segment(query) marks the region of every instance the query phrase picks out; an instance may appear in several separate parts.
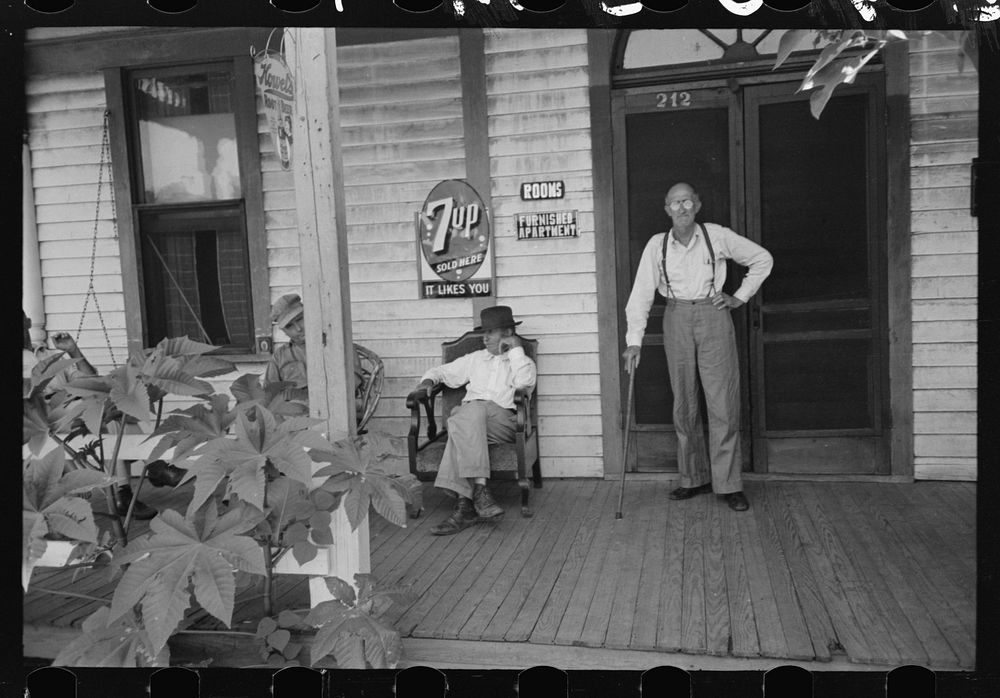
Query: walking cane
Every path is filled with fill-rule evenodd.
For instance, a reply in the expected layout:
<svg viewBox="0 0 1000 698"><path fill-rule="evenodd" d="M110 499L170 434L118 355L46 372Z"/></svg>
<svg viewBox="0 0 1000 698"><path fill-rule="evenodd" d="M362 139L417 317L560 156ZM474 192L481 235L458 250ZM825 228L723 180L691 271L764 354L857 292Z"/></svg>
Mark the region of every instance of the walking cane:
<svg viewBox="0 0 1000 698"><path fill-rule="evenodd" d="M631 417L633 402L635 372L638 366L633 365L631 371L629 371L629 382L628 395L626 409L625 432L625 441L623 451L622 464L622 472L617 510L615 514L615 520L622 519L622 508L625 485L625 477L631 432Z"/></svg>

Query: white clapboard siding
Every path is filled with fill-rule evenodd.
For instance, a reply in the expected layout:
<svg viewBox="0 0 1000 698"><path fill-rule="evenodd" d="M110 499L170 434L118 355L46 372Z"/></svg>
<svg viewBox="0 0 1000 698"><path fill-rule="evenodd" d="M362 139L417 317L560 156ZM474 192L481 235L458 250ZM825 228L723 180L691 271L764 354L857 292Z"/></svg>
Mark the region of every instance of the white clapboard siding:
<svg viewBox="0 0 1000 698"><path fill-rule="evenodd" d="M596 261L594 234L587 41L585 30L524 30L489 31L486 38L488 129L496 244L497 301L511 305L522 323L519 333L539 340L538 374L540 452L544 476L598 476L603 475L597 330ZM576 210L579 238L520 241L516 239L516 214ZM521 201L519 187L522 181L563 180L566 196L560 200Z"/></svg>
<svg viewBox="0 0 1000 698"><path fill-rule="evenodd" d="M938 36L927 36L910 42L911 180L911 214L914 422L915 477L919 479L976 479L976 410L977 274L978 260L977 221L970 215L969 165L977 154L978 102L978 76L966 59L961 59L957 42Z"/></svg>
<svg viewBox="0 0 1000 698"><path fill-rule="evenodd" d="M39 244L46 331L67 331L75 335L78 327L83 327L77 339L80 348L100 372L112 366L107 340L118 362L124 360L126 343L120 255L112 213L112 189L107 167L98 210L98 178L100 167L103 115L106 104L103 78L100 73L75 74L67 73L56 75L32 75L25 84L32 187ZM93 282L103 317L98 316L93 298L88 304L87 314L83 315L86 290L89 286L95 225L97 240ZM28 40L61 36L66 30L47 29L30 32ZM101 326L102 318L108 334L107 339Z"/></svg>

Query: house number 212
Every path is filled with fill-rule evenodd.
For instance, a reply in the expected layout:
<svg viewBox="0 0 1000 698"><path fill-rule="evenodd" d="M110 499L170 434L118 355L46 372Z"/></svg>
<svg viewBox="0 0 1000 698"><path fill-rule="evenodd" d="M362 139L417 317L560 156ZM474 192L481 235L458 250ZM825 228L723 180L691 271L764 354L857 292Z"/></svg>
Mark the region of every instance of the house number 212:
<svg viewBox="0 0 1000 698"><path fill-rule="evenodd" d="M657 108L670 108L687 107L691 105L691 94L685 91L683 92L657 93Z"/></svg>

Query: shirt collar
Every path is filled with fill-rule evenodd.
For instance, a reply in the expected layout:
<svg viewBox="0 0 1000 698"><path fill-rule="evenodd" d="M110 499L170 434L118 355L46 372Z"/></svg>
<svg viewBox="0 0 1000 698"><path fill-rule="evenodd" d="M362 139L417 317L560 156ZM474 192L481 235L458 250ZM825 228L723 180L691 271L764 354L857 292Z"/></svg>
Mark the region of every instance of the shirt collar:
<svg viewBox="0 0 1000 698"><path fill-rule="evenodd" d="M679 245L686 248L688 247L683 245L679 241L675 236L673 228L671 228L668 233L668 239L671 243ZM693 247L694 241L700 240L700 226L696 226L689 245Z"/></svg>

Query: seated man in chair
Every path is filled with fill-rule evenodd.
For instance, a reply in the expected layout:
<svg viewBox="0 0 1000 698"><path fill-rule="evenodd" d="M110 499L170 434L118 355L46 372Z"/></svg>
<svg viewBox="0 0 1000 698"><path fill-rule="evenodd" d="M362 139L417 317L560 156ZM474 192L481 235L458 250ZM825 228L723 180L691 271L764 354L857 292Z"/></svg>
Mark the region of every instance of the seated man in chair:
<svg viewBox="0 0 1000 698"><path fill-rule="evenodd" d="M514 321L511 309L508 305L484 308L481 313L481 325L473 330L483 333L484 348L432 369L424 375L418 389L429 390L440 381L453 388L466 386L466 393L461 406L453 410L448 420L448 438L434 485L455 493L459 498L450 517L430 530L433 535L448 535L456 533L479 521L496 521L503 517L503 510L494 500L487 486L490 469L488 444L514 440L516 421L513 397L516 389L532 389L536 381L536 365L525 353L514 328L521 323Z"/></svg>

